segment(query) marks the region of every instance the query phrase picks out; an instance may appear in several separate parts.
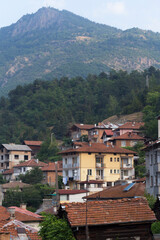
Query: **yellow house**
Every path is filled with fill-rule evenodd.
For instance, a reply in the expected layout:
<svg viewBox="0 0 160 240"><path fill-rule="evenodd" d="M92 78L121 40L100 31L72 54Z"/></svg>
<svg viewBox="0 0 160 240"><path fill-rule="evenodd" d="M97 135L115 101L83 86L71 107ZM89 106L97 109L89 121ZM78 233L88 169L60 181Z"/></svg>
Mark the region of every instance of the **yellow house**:
<svg viewBox="0 0 160 240"><path fill-rule="evenodd" d="M103 180L105 186L113 186L115 181L120 180L130 179L134 178L134 167L133 158L136 153L132 151L121 148L109 146L109 147L101 143L82 143L82 144L71 149L66 150L61 152L63 160L63 182L68 185L71 189L73 188L77 188L77 182L84 181L88 178L88 180Z"/></svg>

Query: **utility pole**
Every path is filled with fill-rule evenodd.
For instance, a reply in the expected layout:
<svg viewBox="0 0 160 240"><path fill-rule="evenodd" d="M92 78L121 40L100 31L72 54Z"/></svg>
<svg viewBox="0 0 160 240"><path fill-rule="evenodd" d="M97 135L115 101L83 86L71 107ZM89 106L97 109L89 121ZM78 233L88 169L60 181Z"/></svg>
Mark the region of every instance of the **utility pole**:
<svg viewBox="0 0 160 240"><path fill-rule="evenodd" d="M58 186L58 165L57 167L58 163L56 160L55 164L56 176L56 207L58 211L59 206L60 202L59 204L60 201L59 197L59 193L58 189L59 191Z"/></svg>
<svg viewBox="0 0 160 240"><path fill-rule="evenodd" d="M91 239L89 237L89 235L88 223L87 219L88 221L87 216L88 210L87 197L86 199L86 225L85 223L86 227L85 225L86 233L86 240L87 240ZM88 179L88 175L87 173L86 180L86 198L87 196L87 189L88 191L87 187Z"/></svg>

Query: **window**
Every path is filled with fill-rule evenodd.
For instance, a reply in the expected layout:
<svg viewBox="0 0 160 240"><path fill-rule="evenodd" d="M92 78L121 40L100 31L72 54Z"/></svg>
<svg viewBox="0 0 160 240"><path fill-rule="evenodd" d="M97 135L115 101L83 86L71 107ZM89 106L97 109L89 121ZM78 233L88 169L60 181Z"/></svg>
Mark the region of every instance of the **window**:
<svg viewBox="0 0 160 240"><path fill-rule="evenodd" d="M24 166L23 169L24 173L26 170L26 168Z"/></svg>
<svg viewBox="0 0 160 240"><path fill-rule="evenodd" d="M89 155L91 155L90 151L88 154Z"/></svg>
<svg viewBox="0 0 160 240"><path fill-rule="evenodd" d="M126 141L124 140L122 141L121 142L121 147L126 147Z"/></svg>
<svg viewBox="0 0 160 240"><path fill-rule="evenodd" d="M110 173L112 174L112 169L110 169Z"/></svg>
<svg viewBox="0 0 160 240"><path fill-rule="evenodd" d="M92 176L92 169L88 169L87 171L87 175L90 176Z"/></svg>
<svg viewBox="0 0 160 240"><path fill-rule="evenodd" d="M116 169L114 169L114 173L116 174Z"/></svg>
<svg viewBox="0 0 160 240"><path fill-rule="evenodd" d="M119 162L119 158L117 158L117 162Z"/></svg>
<svg viewBox="0 0 160 240"><path fill-rule="evenodd" d="M24 155L24 160L28 160L28 155Z"/></svg>
<svg viewBox="0 0 160 240"><path fill-rule="evenodd" d="M110 159L110 162L112 162L112 156Z"/></svg>
<svg viewBox="0 0 160 240"><path fill-rule="evenodd" d="M128 170L124 170L124 176L128 176Z"/></svg>
<svg viewBox="0 0 160 240"><path fill-rule="evenodd" d="M19 159L19 155L14 155L15 160L16 159Z"/></svg>
<svg viewBox="0 0 160 240"><path fill-rule="evenodd" d="M1 167L3 167L3 163L1 163Z"/></svg>
<svg viewBox="0 0 160 240"><path fill-rule="evenodd" d="M3 154L1 157L1 160L3 160Z"/></svg>
<svg viewBox="0 0 160 240"><path fill-rule="evenodd" d="M67 164L67 158L65 158L65 164Z"/></svg>
<svg viewBox="0 0 160 240"><path fill-rule="evenodd" d="M9 167L9 163L6 163L6 167Z"/></svg>
<svg viewBox="0 0 160 240"><path fill-rule="evenodd" d="M117 174L119 174L119 168L117 171Z"/></svg>
<svg viewBox="0 0 160 240"><path fill-rule="evenodd" d="M114 158L114 162L116 162L116 158Z"/></svg>

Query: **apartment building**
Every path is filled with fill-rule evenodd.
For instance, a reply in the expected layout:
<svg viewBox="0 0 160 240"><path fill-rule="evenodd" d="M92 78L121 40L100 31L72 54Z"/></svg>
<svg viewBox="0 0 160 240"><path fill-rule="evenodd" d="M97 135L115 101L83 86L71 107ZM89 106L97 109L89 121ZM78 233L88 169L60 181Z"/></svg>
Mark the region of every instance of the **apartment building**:
<svg viewBox="0 0 160 240"><path fill-rule="evenodd" d="M9 169L14 168L12 167L18 164L22 161L28 160L31 159L31 155L32 149L25 145L11 144L2 144L0 147L0 172L2 172Z"/></svg>
<svg viewBox="0 0 160 240"><path fill-rule="evenodd" d="M101 143L83 143L70 149L65 150L61 152L63 163L63 182L67 185L72 189L77 187L77 183L80 181L85 181L86 179L91 180L97 180L97 181L101 180L104 182L104 186L113 186L115 181L119 180L130 179L134 178L134 163L133 158L136 153L129 150L111 146L109 147Z"/></svg>

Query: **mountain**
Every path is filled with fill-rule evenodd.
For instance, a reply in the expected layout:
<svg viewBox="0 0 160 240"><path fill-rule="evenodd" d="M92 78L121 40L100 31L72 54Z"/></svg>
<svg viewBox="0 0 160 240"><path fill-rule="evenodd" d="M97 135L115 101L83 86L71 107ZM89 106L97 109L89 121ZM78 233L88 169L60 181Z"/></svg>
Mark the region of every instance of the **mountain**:
<svg viewBox="0 0 160 240"><path fill-rule="evenodd" d="M30 83L39 78L48 80L65 76L70 77L80 76L85 77L90 73L94 74L98 74L103 71L107 72L111 69L117 70L121 69L130 71L135 69L142 70L152 65L158 68L160 67L160 34L150 31L146 31L135 28L124 31L105 25L95 23L65 10L61 11L53 8L42 8L34 14L29 14L24 16L16 23L4 28L0 28L0 95L6 95L9 91L17 86Z"/></svg>

